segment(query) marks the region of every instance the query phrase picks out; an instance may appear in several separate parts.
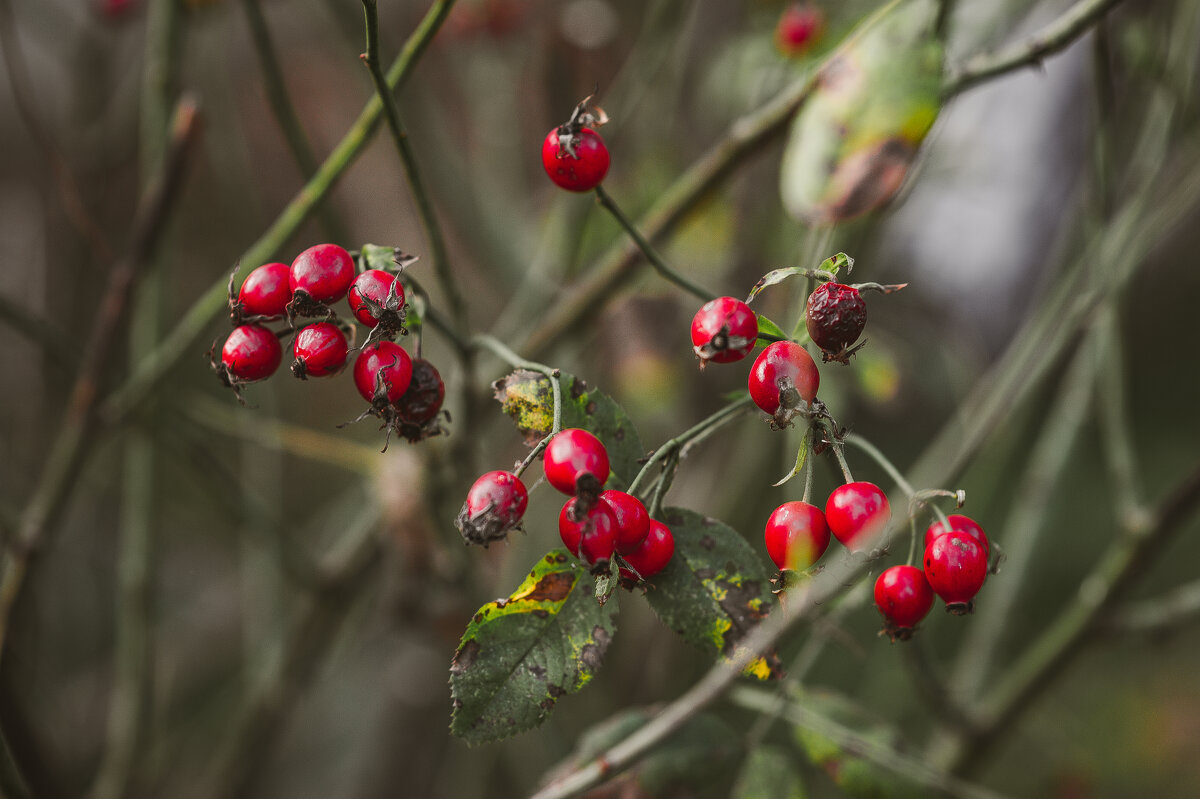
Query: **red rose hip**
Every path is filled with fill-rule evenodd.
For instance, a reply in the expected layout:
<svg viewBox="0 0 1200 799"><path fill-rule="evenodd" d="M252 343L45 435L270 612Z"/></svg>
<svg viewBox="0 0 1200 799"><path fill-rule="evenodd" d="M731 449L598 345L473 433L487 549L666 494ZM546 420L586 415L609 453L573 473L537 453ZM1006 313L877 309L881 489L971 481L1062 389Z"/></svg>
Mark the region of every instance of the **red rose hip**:
<svg viewBox="0 0 1200 799"><path fill-rule="evenodd" d="M264 379L272 375L278 368L282 359L282 348L276 336L268 329L257 325L248 324L239 326L232 331L224 343L221 353L221 364L232 382L251 382Z"/></svg>
<svg viewBox="0 0 1200 799"><path fill-rule="evenodd" d="M625 492L616 490L607 490L601 493L600 498L609 504L616 516L618 524L616 540L616 551L624 555L637 549L646 537L649 529L650 519L644 504L635 497Z"/></svg>
<svg viewBox="0 0 1200 799"><path fill-rule="evenodd" d="M504 539L511 530L519 527L527 506L528 497L527 490L522 481L511 473L503 471L490 471L479 477L468 492L466 500L454 522L467 543L486 546L493 541Z"/></svg>
<svg viewBox="0 0 1200 799"><path fill-rule="evenodd" d="M244 317L282 317L286 312L287 305L292 300L292 292L290 286L290 266L282 263L268 263L254 269L246 278L242 285L237 298L235 314Z"/></svg>
<svg viewBox="0 0 1200 799"><path fill-rule="evenodd" d="M610 468L607 452L600 440L588 431L576 428L569 428L560 431L547 445L544 455L544 469L547 480L555 488L564 494L575 495L579 490L580 479L592 485L598 495L600 486L608 479Z"/></svg>
<svg viewBox="0 0 1200 799"><path fill-rule="evenodd" d="M405 350L394 342L384 341L364 349L357 357L353 369L354 384L361 396L372 404L385 405L396 403L409 388L413 374L413 361Z"/></svg>
<svg viewBox="0 0 1200 799"><path fill-rule="evenodd" d="M649 578L661 572L669 563L673 555L675 547L673 535L668 527L660 521L651 519L648 532L641 546L622 558L643 578ZM620 575L628 580L636 580L636 574L622 567Z"/></svg>
<svg viewBox="0 0 1200 799"><path fill-rule="evenodd" d="M563 126L550 131L543 142L542 153L543 166L550 179L561 188L576 192L586 192L600 184L608 171L610 160L608 149L599 134L587 127L579 128L578 133L572 133L569 126Z"/></svg>
<svg viewBox="0 0 1200 799"><path fill-rule="evenodd" d="M734 362L743 359L753 348L758 335L757 317L745 302L732 297L720 297L706 303L696 312L691 325L691 337L694 352L701 361L702 366L709 361L720 363Z"/></svg>
<svg viewBox="0 0 1200 799"><path fill-rule="evenodd" d="M768 345L758 357L752 367L748 382L749 391L754 402L762 410L773 417L772 426L781 428L789 424L792 418L815 399L820 381L819 372L812 358L802 346L790 341L779 341Z"/></svg>
<svg viewBox="0 0 1200 799"><path fill-rule="evenodd" d="M332 323L323 322L306 326L299 331L293 343L294 360L291 368L294 375L300 379L328 376L337 372L344 366L348 351L348 344L342 331Z"/></svg>
<svg viewBox="0 0 1200 799"><path fill-rule="evenodd" d="M405 293L403 287L394 274L378 269L369 269L356 276L348 291L348 303L353 314L358 321L368 327L373 328L379 323L380 317L384 312L390 311L398 313L405 303Z"/></svg>
<svg viewBox="0 0 1200 799"><path fill-rule="evenodd" d="M289 276L290 287L294 295L301 292L316 303L329 304L345 297L355 276L354 261L346 250L336 244L320 244L306 249L291 264Z"/></svg>
<svg viewBox="0 0 1200 799"><path fill-rule="evenodd" d="M618 524L617 517L606 501L599 500L581 516L578 511L580 499L573 497L564 504L559 517L559 526L560 536L567 549L590 565L595 566L607 563L614 553Z"/></svg>
<svg viewBox="0 0 1200 799"><path fill-rule="evenodd" d="M928 613L934 603L934 593L922 570L908 565L897 565L887 569L878 576L874 588L874 598L876 606L885 619L884 633L894 640L909 640L915 627Z"/></svg>
<svg viewBox="0 0 1200 799"><path fill-rule="evenodd" d="M825 553L830 541L830 532L823 513L820 509L806 502L792 501L782 504L773 511L765 526L764 539L768 554L779 570L802 570L811 566Z"/></svg>
<svg viewBox="0 0 1200 799"><path fill-rule="evenodd" d="M924 558L924 573L932 589L946 604L947 611L956 615L963 615L973 611L973 599L983 585L987 575L987 554L979 542L968 533L953 530L938 537L926 547Z"/></svg>
<svg viewBox="0 0 1200 799"><path fill-rule="evenodd" d="M990 542L981 526L975 521L969 517L961 514L949 514L946 519L950 526L948 531L941 521L936 521L929 526L924 535L923 543L926 548L939 536L951 530L956 530L966 533L975 539L983 548L986 556L990 551Z"/></svg>
<svg viewBox="0 0 1200 799"><path fill-rule="evenodd" d="M785 8L776 26L775 35L776 46L783 55L790 57L798 57L811 48L820 37L824 24L824 18L820 9L810 3L795 2Z"/></svg>
<svg viewBox="0 0 1200 799"><path fill-rule="evenodd" d="M825 509L826 520L832 534L853 553L868 550L885 531L890 520L890 506L884 492L873 483L860 481L844 484L833 491L827 501Z"/></svg>

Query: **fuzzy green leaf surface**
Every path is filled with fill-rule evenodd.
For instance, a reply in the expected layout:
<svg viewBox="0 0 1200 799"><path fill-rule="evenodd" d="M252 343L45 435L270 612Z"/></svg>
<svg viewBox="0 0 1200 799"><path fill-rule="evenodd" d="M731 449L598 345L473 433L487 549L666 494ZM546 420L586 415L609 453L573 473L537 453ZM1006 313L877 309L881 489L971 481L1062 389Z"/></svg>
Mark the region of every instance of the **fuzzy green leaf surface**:
<svg viewBox="0 0 1200 799"><path fill-rule="evenodd" d="M452 733L471 744L500 740L536 726L547 717L560 697L580 690L594 677L615 631L616 602L601 606L595 601L593 578L563 549L555 549L539 560L519 587L510 596L485 604L473 617L462 638L451 665L450 680L453 703Z"/></svg>

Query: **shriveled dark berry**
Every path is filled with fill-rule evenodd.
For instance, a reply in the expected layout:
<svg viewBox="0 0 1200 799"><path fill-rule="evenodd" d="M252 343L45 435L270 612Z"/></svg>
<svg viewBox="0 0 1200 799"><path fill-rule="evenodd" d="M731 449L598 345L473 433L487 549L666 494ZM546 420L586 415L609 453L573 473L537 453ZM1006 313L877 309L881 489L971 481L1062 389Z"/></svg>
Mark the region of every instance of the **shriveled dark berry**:
<svg viewBox="0 0 1200 799"><path fill-rule="evenodd" d="M806 327L813 341L822 349L824 360L846 362L852 351L851 347L861 335L866 323L866 306L859 290L851 286L833 282L827 282L818 287L809 297L806 310Z"/></svg>

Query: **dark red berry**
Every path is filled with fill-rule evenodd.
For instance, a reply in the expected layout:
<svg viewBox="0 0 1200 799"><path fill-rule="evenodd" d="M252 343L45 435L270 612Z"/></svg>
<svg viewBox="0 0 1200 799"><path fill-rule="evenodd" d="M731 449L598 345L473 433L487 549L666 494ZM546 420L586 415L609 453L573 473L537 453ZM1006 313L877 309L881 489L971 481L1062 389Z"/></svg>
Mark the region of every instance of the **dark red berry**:
<svg viewBox="0 0 1200 799"><path fill-rule="evenodd" d="M835 489L828 498L825 510L826 521L832 534L852 552L865 551L875 544L886 529L890 520L890 505L884 492L873 483L860 481L845 484Z"/></svg>
<svg viewBox="0 0 1200 799"><path fill-rule="evenodd" d="M290 285L290 266L282 263L268 263L254 269L245 279L237 296L235 317L282 317L292 297Z"/></svg>
<svg viewBox="0 0 1200 799"><path fill-rule="evenodd" d="M306 249L291 263L289 284L293 294L304 292L307 297L316 303L329 304L345 297L355 276L354 261L346 250L336 244L320 244Z"/></svg>
<svg viewBox="0 0 1200 799"><path fill-rule="evenodd" d="M825 553L830 541L830 532L823 513L820 509L808 503L799 501L790 501L782 504L773 511L765 526L764 537L767 552L771 559L780 570L803 570L814 564Z"/></svg>
<svg viewBox="0 0 1200 799"><path fill-rule="evenodd" d="M819 38L824 26L824 17L820 9L808 2L795 2L786 7L776 26L775 35L776 46L784 56L793 57L801 55L809 49Z"/></svg>
<svg viewBox="0 0 1200 799"><path fill-rule="evenodd" d="M491 471L479 477L468 492L466 500L454 522L467 542L487 547L490 542L506 538L509 531L519 527L527 505L528 497L527 490L521 480L511 473L503 471Z"/></svg>
<svg viewBox="0 0 1200 799"><path fill-rule="evenodd" d="M607 563L614 553L618 524L617 517L608 503L602 500L596 502L583 514L578 513L579 499L573 497L564 504L559 517L560 536L567 549L590 565L595 566Z"/></svg>
<svg viewBox="0 0 1200 799"><path fill-rule="evenodd" d="M874 601L885 620L884 632L893 640L909 640L914 628L928 613L934 603L934 593L922 570L908 565L897 565L887 569L878 576L874 588Z"/></svg>
<svg viewBox="0 0 1200 799"><path fill-rule="evenodd" d="M282 361L282 349L278 339L271 331L258 325L247 324L239 326L232 331L224 343L221 353L221 363L227 375L227 382L245 383L265 379L276 371Z"/></svg>
<svg viewBox="0 0 1200 799"><path fill-rule="evenodd" d="M381 315L389 311L397 313L404 307L406 293L394 274L378 269L370 269L359 274L354 279L348 291L348 303L355 318L365 326L373 328L379 323Z"/></svg>
<svg viewBox="0 0 1200 799"><path fill-rule="evenodd" d="M589 191L599 185L608 171L610 160L608 149L600 136L592 129L585 127L579 128L577 132L571 132L570 126L562 126L549 132L544 141L542 151L542 160L545 171L554 183L560 187L575 192Z"/></svg>
<svg viewBox="0 0 1200 799"><path fill-rule="evenodd" d="M983 529L976 521L962 514L951 514L946 517L951 530L956 530L969 534L981 544L986 556L990 551L990 543ZM936 521L927 528L924 536L923 543L926 548L939 536L948 531L940 521Z"/></svg>
<svg viewBox="0 0 1200 799"><path fill-rule="evenodd" d="M645 538L649 529L650 519L646 509L642 502L635 497L625 492L616 490L608 490L601 493L600 498L609 504L617 518L616 552L624 555L637 549Z"/></svg>
<svg viewBox="0 0 1200 799"><path fill-rule="evenodd" d="M301 379L326 376L336 373L344 366L348 352L348 346L345 336L335 324L322 322L306 326L299 331L295 338L293 345L294 360L291 368L294 375Z"/></svg>
<svg viewBox="0 0 1200 799"><path fill-rule="evenodd" d="M652 519L645 539L640 547L631 553L622 557L626 563L636 571L636 575L623 567L620 575L627 580L635 580L639 574L642 578L648 578L659 573L667 566L673 555L675 547L673 535L668 527L660 521Z"/></svg>
<svg viewBox="0 0 1200 799"><path fill-rule="evenodd" d="M866 306L859 290L854 287L833 282L826 282L813 291L808 300L806 310L806 326L812 340L822 349L824 359L845 362L853 351L851 347L861 334L866 324Z"/></svg>
<svg viewBox="0 0 1200 799"><path fill-rule="evenodd" d="M544 454L544 469L547 480L555 488L565 494L574 495L580 490L579 481L584 477L596 494L609 476L610 466L606 449L599 439L588 431L576 428L560 430L549 443Z"/></svg>
<svg viewBox="0 0 1200 799"><path fill-rule="evenodd" d="M749 376L748 385L751 396L757 406L772 417L772 426L781 428L789 424L792 418L812 403L816 396L820 380L819 372L812 358L802 346L790 341L771 342L760 354L753 365Z"/></svg>
<svg viewBox="0 0 1200 799"><path fill-rule="evenodd" d="M954 530L939 536L926 547L924 558L924 573L932 589L946 604L946 610L959 616L973 611L972 600L984 583L987 573L987 555L982 545L968 533Z"/></svg>
<svg viewBox="0 0 1200 799"><path fill-rule="evenodd" d="M691 324L691 338L695 354L700 358L702 367L707 361L722 363L734 362L742 359L753 349L758 333L757 317L745 302L732 297L720 297L704 304L696 313Z"/></svg>
<svg viewBox="0 0 1200 799"><path fill-rule="evenodd" d="M384 341L364 349L357 357L353 369L353 377L356 388L365 399L374 405L383 406L396 403L409 388L413 373L413 361L405 350L394 342Z"/></svg>
<svg viewBox="0 0 1200 799"><path fill-rule="evenodd" d="M397 430L404 438L414 443L445 431L436 422L444 400L445 392L444 384L436 368L428 361L422 358L417 358L412 360L412 378L406 391L395 404Z"/></svg>

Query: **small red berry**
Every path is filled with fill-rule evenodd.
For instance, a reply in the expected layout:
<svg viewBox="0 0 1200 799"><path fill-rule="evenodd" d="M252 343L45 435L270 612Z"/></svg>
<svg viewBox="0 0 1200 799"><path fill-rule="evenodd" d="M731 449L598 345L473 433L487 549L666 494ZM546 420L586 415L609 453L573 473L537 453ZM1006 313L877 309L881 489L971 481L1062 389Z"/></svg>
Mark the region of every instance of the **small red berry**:
<svg viewBox="0 0 1200 799"><path fill-rule="evenodd" d="M579 481L586 477L585 483L595 483L589 487L597 493L609 475L610 467L607 451L598 438L588 431L576 428L569 428L560 431L547 445L544 455L544 469L547 480L555 488L565 494L574 495L580 490Z"/></svg>
<svg viewBox="0 0 1200 799"><path fill-rule="evenodd" d="M405 350L394 342L384 341L364 349L357 357L353 369L353 379L358 392L371 404L384 406L396 403L409 388L413 374L413 361Z"/></svg>
<svg viewBox="0 0 1200 799"><path fill-rule="evenodd" d="M254 269L246 278L242 285L237 298L236 311L238 317L282 317L286 312L286 308L292 297L290 285L290 266L282 263L268 263Z"/></svg>
<svg viewBox="0 0 1200 799"><path fill-rule="evenodd" d="M749 376L748 385L752 399L759 408L773 417L772 426L779 428L786 426L794 416L815 399L820 381L819 372L812 358L802 346L790 341L771 342L760 354L753 365Z"/></svg>
<svg viewBox="0 0 1200 799"><path fill-rule="evenodd" d="M984 583L987 573L987 555L982 545L969 533L954 530L939 536L926 547L924 558L924 573L934 592L946 602L946 610L958 616L973 611L972 600Z"/></svg>
<svg viewBox="0 0 1200 799"><path fill-rule="evenodd" d="M348 290L348 303L355 318L365 326L373 328L379 323L380 317L386 311L398 312L405 304L405 293L403 287L394 274L378 269L371 269L358 274Z"/></svg>
<svg viewBox="0 0 1200 799"><path fill-rule="evenodd" d="M294 360L291 368L294 375L301 379L326 376L336 373L344 366L348 351L348 346L345 336L335 324L322 322L303 327L296 336L293 345Z"/></svg>
<svg viewBox="0 0 1200 799"><path fill-rule="evenodd" d="M545 171L554 183L560 187L575 192L586 192L596 187L604 179L610 164L609 152L601 137L592 129L585 127L580 128L577 133L571 133L568 125L551 130L545 138L542 149L542 160Z"/></svg>
<svg viewBox="0 0 1200 799"><path fill-rule="evenodd" d="M947 518L950 529L964 532L976 539L984 549L985 555L990 552L990 543L982 527L971 518L961 514L949 514ZM936 521L927 528L924 536L923 543L926 548L939 536L948 531L940 521Z"/></svg>
<svg viewBox="0 0 1200 799"><path fill-rule="evenodd" d="M572 497L564 504L559 517L559 525L560 537L567 548L591 566L596 566L607 563L614 553L618 524L617 517L610 505L602 500L598 501L581 516L578 512L579 498Z"/></svg>
<svg viewBox="0 0 1200 799"><path fill-rule="evenodd" d="M820 38L824 25L824 18L820 9L809 3L795 2L786 8L778 21L775 32L775 44L783 55L794 58L804 53Z"/></svg>
<svg viewBox="0 0 1200 799"><path fill-rule="evenodd" d="M827 501L825 509L825 516L831 532L843 545L853 552L865 551L875 543L885 530L890 520L890 505L884 492L873 483L860 481L844 484L833 491Z"/></svg>
<svg viewBox="0 0 1200 799"><path fill-rule="evenodd" d="M845 363L854 351L851 347L861 334L866 324L866 304L857 288L834 282L827 282L818 287L809 297L806 308L806 326L812 340L822 349L824 361L836 360Z"/></svg>
<svg viewBox="0 0 1200 799"><path fill-rule="evenodd" d="M239 326L232 331L224 343L221 353L221 362L230 382L251 382L264 379L272 375L280 365L282 358L282 349L277 337L269 330L258 325L247 324Z"/></svg>
<svg viewBox="0 0 1200 799"><path fill-rule="evenodd" d="M601 493L600 498L609 504L617 518L616 552L624 555L637 549L645 539L649 529L650 519L644 504L635 497L625 492L611 489Z"/></svg>
<svg viewBox="0 0 1200 799"><path fill-rule="evenodd" d="M504 539L511 530L519 527L527 506L528 498L527 489L520 479L511 473L503 471L490 471L479 477L468 492L466 500L454 522L467 542L481 545L486 548L490 542Z"/></svg>
<svg viewBox="0 0 1200 799"><path fill-rule="evenodd" d="M691 324L691 338L695 354L700 358L702 367L709 360L720 363L734 362L743 359L753 348L758 335L757 317L745 302L732 297L720 297L704 304L696 313Z"/></svg>
<svg viewBox="0 0 1200 799"><path fill-rule="evenodd" d="M675 547L673 535L668 527L660 521L652 519L645 539L640 547L631 553L623 556L624 561L637 572L637 575L623 567L620 575L628 580L635 580L638 574L645 579L659 573L667 566L673 555Z"/></svg>
<svg viewBox="0 0 1200 799"><path fill-rule="evenodd" d="M306 249L291 263L289 283L293 294L303 293L315 303L330 304L345 297L355 276L354 261L346 250L336 244L320 244Z"/></svg>
<svg viewBox="0 0 1200 799"><path fill-rule="evenodd" d="M765 526L764 539L768 555L780 570L803 570L814 564L825 553L830 541L830 532L823 513L820 509L808 503L799 501L790 501L782 504L773 511Z"/></svg>
<svg viewBox="0 0 1200 799"><path fill-rule="evenodd" d="M908 565L897 565L887 569L878 576L874 588L874 598L876 606L885 618L884 632L893 640L909 640L914 628L928 613L934 603L934 593L922 570Z"/></svg>

